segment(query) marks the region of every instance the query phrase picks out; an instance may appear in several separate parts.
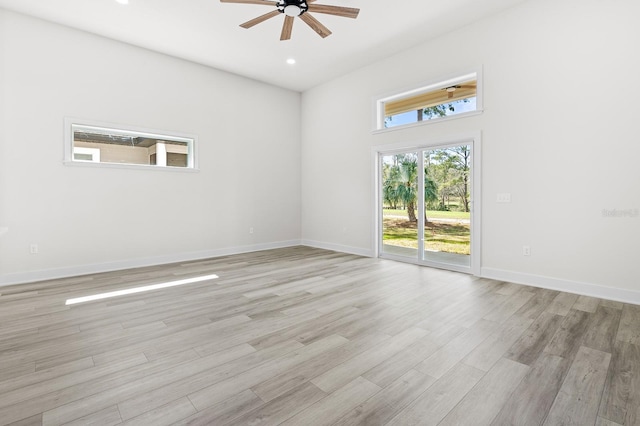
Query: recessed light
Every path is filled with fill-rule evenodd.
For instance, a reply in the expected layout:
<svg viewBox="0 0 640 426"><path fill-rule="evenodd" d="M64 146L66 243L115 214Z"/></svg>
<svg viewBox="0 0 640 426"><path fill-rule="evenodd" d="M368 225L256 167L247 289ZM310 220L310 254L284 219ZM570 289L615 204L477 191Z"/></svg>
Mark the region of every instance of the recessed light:
<svg viewBox="0 0 640 426"><path fill-rule="evenodd" d="M296 60L292 58L290 58L286 60L286 63L290 65L292 65L296 64Z"/></svg>
<svg viewBox="0 0 640 426"><path fill-rule="evenodd" d="M120 4L127 5L129 2L129 0L116 0L116 2L118 2Z"/></svg>

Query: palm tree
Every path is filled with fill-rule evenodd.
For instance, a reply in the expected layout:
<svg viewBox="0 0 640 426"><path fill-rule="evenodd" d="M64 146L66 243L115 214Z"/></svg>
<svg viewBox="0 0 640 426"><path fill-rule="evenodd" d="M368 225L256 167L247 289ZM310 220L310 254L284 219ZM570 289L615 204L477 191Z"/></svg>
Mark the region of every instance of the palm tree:
<svg viewBox="0 0 640 426"><path fill-rule="evenodd" d="M438 200L438 188L436 182L430 178L428 174L428 169L425 165L424 182L424 186L425 206L430 203L432 203ZM426 206L425 208L425 225L428 221L426 214Z"/></svg>
<svg viewBox="0 0 640 426"><path fill-rule="evenodd" d="M400 201L406 206L407 215L410 222L417 222L417 218L415 212L418 192L417 183L417 158L413 155L407 154L402 156L397 156L399 161L395 165L390 168L383 184L383 195L386 201L391 204L395 204ZM424 178L425 180L425 203L437 199L437 187L434 181L429 178L426 166L425 168ZM425 213L425 223L427 220Z"/></svg>

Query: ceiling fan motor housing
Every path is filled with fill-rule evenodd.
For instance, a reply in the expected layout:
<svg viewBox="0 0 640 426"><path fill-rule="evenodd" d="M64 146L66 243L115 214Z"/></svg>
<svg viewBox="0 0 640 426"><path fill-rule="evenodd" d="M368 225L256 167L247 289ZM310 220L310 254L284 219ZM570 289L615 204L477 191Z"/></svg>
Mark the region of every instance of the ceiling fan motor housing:
<svg viewBox="0 0 640 426"><path fill-rule="evenodd" d="M305 13L308 9L308 3L304 0L279 0L276 4L277 10L289 16L299 16Z"/></svg>

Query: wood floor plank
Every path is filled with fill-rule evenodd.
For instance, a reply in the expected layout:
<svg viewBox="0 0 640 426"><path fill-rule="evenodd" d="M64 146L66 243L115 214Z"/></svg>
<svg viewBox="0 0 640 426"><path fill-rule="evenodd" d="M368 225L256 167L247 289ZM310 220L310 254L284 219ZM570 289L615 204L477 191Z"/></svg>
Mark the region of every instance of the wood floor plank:
<svg viewBox="0 0 640 426"><path fill-rule="evenodd" d="M521 290L510 296L505 301L483 317L486 320L501 323L505 321L529 301L534 295L534 293L521 289Z"/></svg>
<svg viewBox="0 0 640 426"><path fill-rule="evenodd" d="M500 284L499 282L499 287L495 292L502 295L510 296L516 293L521 290L522 286L517 284L505 282L501 282Z"/></svg>
<svg viewBox="0 0 640 426"><path fill-rule="evenodd" d="M582 346L579 350L573 363L560 389L543 425L580 425L595 424L597 418L598 406L606 378L611 356L612 355Z"/></svg>
<svg viewBox="0 0 640 426"><path fill-rule="evenodd" d="M349 306L339 310L337 310L327 315L291 326L291 327L261 336L247 342L257 349L263 349L280 342L293 339L303 343L309 343L332 334L333 334L344 325L366 314L362 310Z"/></svg>
<svg viewBox="0 0 640 426"><path fill-rule="evenodd" d="M44 370L37 371L33 371L28 374L22 374L17 377L5 376L0 375L3 379L0 382L0 395L19 388L24 388L28 386L38 385L38 387L42 387L42 384L59 377L91 368L95 366L92 357L87 357L72 362Z"/></svg>
<svg viewBox="0 0 640 426"><path fill-rule="evenodd" d="M418 364L438 350L443 344L434 340L428 335L423 338L370 369L362 375L364 378L382 387L386 387L412 369Z"/></svg>
<svg viewBox="0 0 640 426"><path fill-rule="evenodd" d="M517 311L515 315L535 320L539 317L541 313L545 311L559 293L560 292L556 291L545 289L534 289L534 296Z"/></svg>
<svg viewBox="0 0 640 426"><path fill-rule="evenodd" d="M390 420L399 412L429 388L435 381L435 379L415 370L411 370L400 378L349 412L334 424L337 426L356 425L384 425Z"/></svg>
<svg viewBox="0 0 640 426"><path fill-rule="evenodd" d="M236 423L235 419L259 407L263 406L264 402L250 390L246 390L235 395L204 410L198 412L187 418L175 422L176 425L202 426L231 424Z"/></svg>
<svg viewBox="0 0 640 426"><path fill-rule="evenodd" d="M602 417L598 417L595 426L623 426L619 424L603 418Z"/></svg>
<svg viewBox="0 0 640 426"><path fill-rule="evenodd" d="M25 410L34 414L39 413L37 405L33 402L41 398L45 398L53 393L63 391L67 388L74 386L82 386L82 384L90 382L95 383L102 380L108 379L111 375L128 370L137 366L144 367L148 360L143 356L139 355L134 357L121 360L121 362L116 364L109 364L95 367L91 369L74 372L65 375L40 382L32 383L19 388L15 388L7 392L0 395L0 420L6 416L11 417L17 409L17 406L24 406ZM41 401L42 408L46 410L49 405ZM27 405L34 408L26 409Z"/></svg>
<svg viewBox="0 0 640 426"><path fill-rule="evenodd" d="M602 299L600 303L601 306L615 309L622 310L624 305L622 302L619 302L610 300Z"/></svg>
<svg viewBox="0 0 640 426"><path fill-rule="evenodd" d="M2 390L3 383L9 382L13 379L18 379L12 382L20 382L24 376L31 376L31 372L32 373L36 372L36 362L22 362L15 365L7 365L0 369L0 394Z"/></svg>
<svg viewBox="0 0 640 426"><path fill-rule="evenodd" d="M533 365L518 387L514 391L492 423L492 425L509 426L514 425L529 426L540 425L546 417L561 386L571 363L565 359L554 355L542 354Z"/></svg>
<svg viewBox="0 0 640 426"><path fill-rule="evenodd" d="M255 386L251 389L263 400L268 402L284 394L315 377L320 375L364 352L386 344L390 337L385 335L366 335L350 341L344 345L335 348L325 353L321 356L315 357Z"/></svg>
<svg viewBox="0 0 640 426"><path fill-rule="evenodd" d="M513 316L462 360L464 363L484 371L489 371L492 367L506 352L522 335L532 324L533 320L517 316Z"/></svg>
<svg viewBox="0 0 640 426"><path fill-rule="evenodd" d="M499 327L496 323L484 320L480 320L477 324L466 332L460 335L444 346L415 367L417 370L436 378L440 378L451 368L471 352L494 332Z"/></svg>
<svg viewBox="0 0 640 426"><path fill-rule="evenodd" d="M572 308L573 309L579 310L591 313L595 313L601 301L600 299L587 296L579 296Z"/></svg>
<svg viewBox="0 0 640 426"><path fill-rule="evenodd" d="M600 305L593 314L582 344L585 346L605 352L612 353L616 339L616 333L618 329L621 317L621 310Z"/></svg>
<svg viewBox="0 0 640 426"><path fill-rule="evenodd" d="M141 384L137 385L142 387L125 400L121 399L122 392L118 393L119 400L119 406L123 419L127 420L177 399L181 396L185 396L224 380L231 376L235 376L304 347L296 342L290 341L259 351L246 344L227 349L196 360L188 365L180 366L179 373L167 380L167 374L150 385Z"/></svg>
<svg viewBox="0 0 640 426"><path fill-rule="evenodd" d="M439 425L445 426L450 425L470 424L477 425L489 425L499 412L504 404L529 370L528 366L502 357L478 383L443 420Z"/></svg>
<svg viewBox="0 0 640 426"><path fill-rule="evenodd" d="M170 426L176 424L177 422L197 413L197 411L186 397L184 397L165 405L146 412L139 416L132 418L122 424L129 426L144 426L148 425L161 426Z"/></svg>
<svg viewBox="0 0 640 426"><path fill-rule="evenodd" d="M177 370L184 363L198 359L197 355L191 350L187 350L168 358L149 362L112 374L101 379L83 383L53 392L31 401L35 404L36 409L44 410L43 421L44 425L58 425L72 421L117 403L123 398L129 397L141 386L149 385L156 379L163 377L165 373L171 369Z"/></svg>
<svg viewBox="0 0 640 426"><path fill-rule="evenodd" d="M625 304L622 310L622 315L616 339L619 340L636 345L640 345L640 328L637 326L640 321L640 306Z"/></svg>
<svg viewBox="0 0 640 426"><path fill-rule="evenodd" d="M234 424L250 425L254 426L277 425L294 416L327 396L328 395L311 383L306 382L286 392L274 399L238 418L234 420Z"/></svg>
<svg viewBox="0 0 640 426"><path fill-rule="evenodd" d="M38 415L15 422L10 423L7 425L12 426L42 426L42 414L38 414Z"/></svg>
<svg viewBox="0 0 640 426"><path fill-rule="evenodd" d="M544 349L551 340L564 320L563 316L552 314L544 311L513 345L507 352L505 357L524 364L529 365L535 362Z"/></svg>
<svg viewBox="0 0 640 426"><path fill-rule="evenodd" d="M547 353L563 357L567 359L572 360L579 349L589 326L591 318L589 313L582 311L572 309L566 316L560 327L544 350Z"/></svg>
<svg viewBox="0 0 640 426"><path fill-rule="evenodd" d="M418 328L410 328L404 332L391 338L384 344L366 351L337 366L313 379L312 382L321 389L326 392L332 392L379 364L388 358L403 350L427 334L427 332Z"/></svg>
<svg viewBox="0 0 640 426"><path fill-rule="evenodd" d="M74 421L66 423L66 426L111 426L121 424L122 422L117 406L113 405L95 413L90 414Z"/></svg>
<svg viewBox="0 0 640 426"><path fill-rule="evenodd" d="M324 353L334 348L348 343L348 340L336 335L332 335L325 339L313 343L309 345L291 352L265 364L239 374L215 384L196 391L188 395L193 404L199 411L225 399L232 395L255 386L260 383L270 379L296 366Z"/></svg>
<svg viewBox="0 0 640 426"><path fill-rule="evenodd" d="M301 425L310 426L317 426L330 425L356 406L381 390L381 388L365 379L359 377L326 397L297 414L281 424L288 426L297 426Z"/></svg>
<svg viewBox="0 0 640 426"><path fill-rule="evenodd" d="M485 372L466 365L462 363L458 363L455 367L448 371L443 377L438 380L412 403L398 414L387 424L391 426L418 425L437 425L482 378Z"/></svg>
<svg viewBox="0 0 640 426"><path fill-rule="evenodd" d="M579 296L575 294L567 293L559 293L548 306L545 311L554 314L564 316L568 314L570 310L573 305L577 300Z"/></svg>
<svg viewBox="0 0 640 426"><path fill-rule="evenodd" d="M622 341L615 341L611 362L599 408L599 416L620 424L634 424L634 407L640 406L640 346L635 345ZM635 418L640 420L640 416Z"/></svg>

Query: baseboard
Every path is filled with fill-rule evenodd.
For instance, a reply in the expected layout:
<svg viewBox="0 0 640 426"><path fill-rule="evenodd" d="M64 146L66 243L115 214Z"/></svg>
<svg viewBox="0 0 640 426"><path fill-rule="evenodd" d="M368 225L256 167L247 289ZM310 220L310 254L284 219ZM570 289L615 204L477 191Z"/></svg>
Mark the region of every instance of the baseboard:
<svg viewBox="0 0 640 426"><path fill-rule="evenodd" d="M316 248L329 250L351 254L367 257L375 257L373 250L359 248L355 247L336 244L303 239L301 243L302 245Z"/></svg>
<svg viewBox="0 0 640 426"><path fill-rule="evenodd" d="M252 245L185 253L162 256L126 260L97 264L82 265L69 267L10 274L0 275L0 287L4 286L70 277L98 273L107 272L180 262L184 262L252 252L302 245L300 240L291 240L269 243Z"/></svg>
<svg viewBox="0 0 640 426"><path fill-rule="evenodd" d="M482 267L481 270L481 276L487 278L555 290L604 299L640 305L640 292L638 291L610 287L594 284L561 279L550 277L491 268Z"/></svg>
<svg viewBox="0 0 640 426"><path fill-rule="evenodd" d="M199 260L218 257L301 245L352 254L367 257L375 257L373 250L310 240L290 240L269 243L209 250L154 257L118 261L106 263L75 266L62 268L1 275L0 280L0 287L4 286L77 276L173 263ZM640 305L640 291L629 290L532 274L523 273L512 271L483 267L481 271L481 277L561 291L627 303Z"/></svg>

